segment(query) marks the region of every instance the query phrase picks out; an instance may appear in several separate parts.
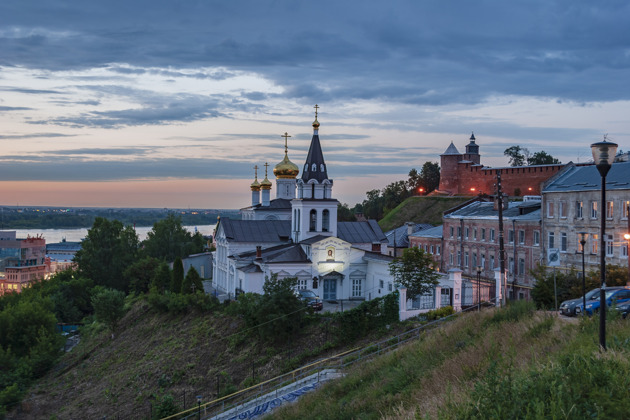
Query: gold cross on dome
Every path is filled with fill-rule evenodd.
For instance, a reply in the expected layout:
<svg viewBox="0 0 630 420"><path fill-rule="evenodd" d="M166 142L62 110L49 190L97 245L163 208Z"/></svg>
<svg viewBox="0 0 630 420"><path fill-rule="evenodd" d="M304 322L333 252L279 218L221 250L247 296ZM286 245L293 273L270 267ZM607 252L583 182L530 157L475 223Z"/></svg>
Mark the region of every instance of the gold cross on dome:
<svg viewBox="0 0 630 420"><path fill-rule="evenodd" d="M314 106L315 110L315 117L317 120L318 113L318 109L320 108L317 104Z"/></svg>
<svg viewBox="0 0 630 420"><path fill-rule="evenodd" d="M270 165L266 162L264 166L265 166L265 178L267 178L267 167Z"/></svg>
<svg viewBox="0 0 630 420"><path fill-rule="evenodd" d="M287 141L289 137L293 137L287 134L289 133L285 132L284 135L280 135L285 139L285 152L286 154L288 150Z"/></svg>
<svg viewBox="0 0 630 420"><path fill-rule="evenodd" d="M254 166L255 172L255 179L257 179L257 174L258 166L256 165Z"/></svg>

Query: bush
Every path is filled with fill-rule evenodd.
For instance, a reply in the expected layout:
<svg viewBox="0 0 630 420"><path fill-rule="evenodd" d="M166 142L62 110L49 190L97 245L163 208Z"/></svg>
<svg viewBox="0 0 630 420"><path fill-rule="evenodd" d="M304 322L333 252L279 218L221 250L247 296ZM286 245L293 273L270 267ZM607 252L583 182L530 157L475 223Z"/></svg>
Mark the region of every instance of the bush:
<svg viewBox="0 0 630 420"><path fill-rule="evenodd" d="M527 317L531 317L534 313L536 309L535 305L533 302L522 300L518 300L516 301L508 301L507 306L496 311L494 315L487 321L490 323L516 322Z"/></svg>
<svg viewBox="0 0 630 420"><path fill-rule="evenodd" d="M383 297L363 302L357 307L347 311L335 313L332 317L335 325L335 334L339 342L347 342L363 336L377 328L397 322L399 318L398 303L398 293L394 292Z"/></svg>
<svg viewBox="0 0 630 420"><path fill-rule="evenodd" d="M161 397L158 405L156 406L154 415L153 416L154 419L160 419L177 413L181 411L180 407L176 404L174 399L171 394L166 394Z"/></svg>
<svg viewBox="0 0 630 420"><path fill-rule="evenodd" d="M440 319L450 315L454 314L455 312L452 306L446 306L438 309L429 311L425 315L426 320L431 321Z"/></svg>

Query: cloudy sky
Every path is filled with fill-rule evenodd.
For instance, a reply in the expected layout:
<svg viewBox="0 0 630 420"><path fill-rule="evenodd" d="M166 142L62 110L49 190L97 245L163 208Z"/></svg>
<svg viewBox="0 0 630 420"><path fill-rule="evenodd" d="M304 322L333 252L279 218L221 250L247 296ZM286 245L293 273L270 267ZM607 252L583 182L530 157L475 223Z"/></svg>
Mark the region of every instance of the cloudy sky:
<svg viewBox="0 0 630 420"><path fill-rule="evenodd" d="M320 136L337 198L352 205L364 198L366 191L406 177L409 170L427 161L436 161L452 140L461 152L473 130L487 166L507 165L503 150L516 143L533 151L544 150L565 162L590 160L589 145L606 135L626 151L630 146L630 2L623 0L582 1L578 0L477 1L413 0L389 1L213 0L98 0L1 0L0 13L0 204L94 206L237 208L248 205L254 165L275 164L283 159L283 132L289 132L289 157L301 168L312 135L313 105L320 104Z"/></svg>

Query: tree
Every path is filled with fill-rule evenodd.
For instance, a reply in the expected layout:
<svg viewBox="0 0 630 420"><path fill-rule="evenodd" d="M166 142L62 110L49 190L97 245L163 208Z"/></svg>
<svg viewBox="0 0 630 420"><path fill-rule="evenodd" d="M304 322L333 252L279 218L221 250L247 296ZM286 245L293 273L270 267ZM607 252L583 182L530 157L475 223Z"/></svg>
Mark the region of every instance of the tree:
<svg viewBox="0 0 630 420"><path fill-rule="evenodd" d="M389 269L396 282L407 289L407 296L412 297L428 293L438 284L439 273L433 268L434 264L431 254L425 252L421 248L413 247L404 250L403 255L397 258L389 264Z"/></svg>
<svg viewBox="0 0 630 420"><path fill-rule="evenodd" d="M149 290L150 283L155 274L155 272L160 264L160 261L152 257L146 257L137 261L125 269L124 274L126 281L130 286L131 291L137 294L143 294L148 292Z"/></svg>
<svg viewBox="0 0 630 420"><path fill-rule="evenodd" d="M164 293L165 291L170 290L172 279L172 274L170 268L166 262L162 262L157 268L154 272L154 274L150 284L150 288L156 290L160 294Z"/></svg>
<svg viewBox="0 0 630 420"><path fill-rule="evenodd" d="M143 241L144 253L148 256L167 261L173 261L177 257L183 258L190 254L203 252L204 244L203 236L198 232L194 235L183 228L181 218L170 213L166 218L155 223L152 229L147 235L147 239Z"/></svg>
<svg viewBox="0 0 630 420"><path fill-rule="evenodd" d="M509 157L509 162L511 166L524 166L526 161L525 158L525 153L529 153L528 150L517 145L516 146L512 146L504 150L504 155Z"/></svg>
<svg viewBox="0 0 630 420"><path fill-rule="evenodd" d="M561 163L558 159L553 157L544 151L536 152L531 156L527 160L527 165L536 165L555 164L559 164Z"/></svg>
<svg viewBox="0 0 630 420"><path fill-rule="evenodd" d="M184 278L184 269L182 259L178 257L174 261L173 265L171 291L175 293L181 293L182 289L182 285Z"/></svg>
<svg viewBox="0 0 630 420"><path fill-rule="evenodd" d="M82 249L76 253L74 260L77 264L80 275L93 280L95 285L99 285L120 290L127 291L129 286L124 280L123 271L135 261L138 253L138 238L134 229L130 226L124 227L121 222L115 220L111 221L104 218L97 217L92 228L88 230L88 234L82 243Z"/></svg>
<svg viewBox="0 0 630 420"><path fill-rule="evenodd" d="M425 189L425 193L429 193L437 189L439 185L440 179L440 168L438 164L426 161L423 165L421 172L421 179Z"/></svg>
<svg viewBox="0 0 630 420"><path fill-rule="evenodd" d="M190 294L198 292L203 292L203 287L202 280L196 269L194 267L190 267L183 281L182 285L181 294Z"/></svg>
<svg viewBox="0 0 630 420"><path fill-rule="evenodd" d="M338 206L337 217L337 221L355 221L357 220L355 215L348 205L346 204L339 203Z"/></svg>
<svg viewBox="0 0 630 420"><path fill-rule="evenodd" d="M108 327L112 334L112 340L119 322L122 318L124 314L124 304L125 296L124 292L117 290L100 288L92 298L92 303L95 312L95 316L98 321L103 323Z"/></svg>

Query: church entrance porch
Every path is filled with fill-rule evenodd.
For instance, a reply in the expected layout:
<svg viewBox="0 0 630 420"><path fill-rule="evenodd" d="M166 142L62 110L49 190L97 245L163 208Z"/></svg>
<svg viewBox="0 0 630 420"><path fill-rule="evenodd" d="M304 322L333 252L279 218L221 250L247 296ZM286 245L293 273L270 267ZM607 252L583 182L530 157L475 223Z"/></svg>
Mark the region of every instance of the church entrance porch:
<svg viewBox="0 0 630 420"><path fill-rule="evenodd" d="M337 298L337 279L335 278L326 278L328 279L324 279L324 287L323 300L327 301L336 300Z"/></svg>

